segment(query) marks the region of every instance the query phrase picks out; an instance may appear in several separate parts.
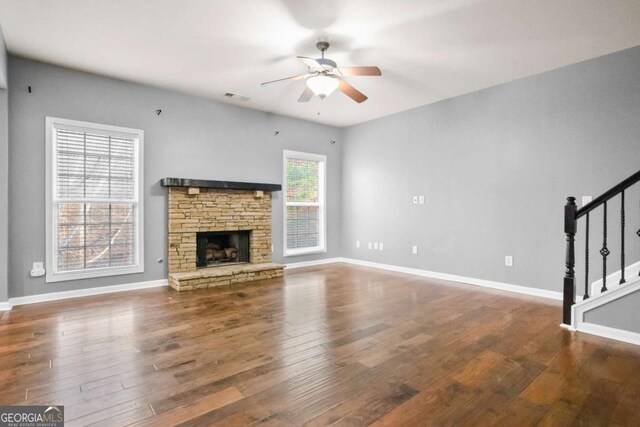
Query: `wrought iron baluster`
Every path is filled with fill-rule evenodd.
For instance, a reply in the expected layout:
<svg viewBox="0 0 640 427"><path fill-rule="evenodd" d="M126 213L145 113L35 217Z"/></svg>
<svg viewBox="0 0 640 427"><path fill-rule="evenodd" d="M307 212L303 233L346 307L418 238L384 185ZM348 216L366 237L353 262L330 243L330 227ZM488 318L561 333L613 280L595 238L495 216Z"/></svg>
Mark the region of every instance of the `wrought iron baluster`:
<svg viewBox="0 0 640 427"><path fill-rule="evenodd" d="M590 216L587 212L586 219L586 235L585 240L586 238L585 245L585 293L583 299L584 300L588 299L590 291L589 282L589 236L590 220Z"/></svg>
<svg viewBox="0 0 640 427"><path fill-rule="evenodd" d="M621 285L626 283L625 276L625 192L624 189L621 193L621 212L620 210L621 221L621 278L619 284Z"/></svg>
<svg viewBox="0 0 640 427"><path fill-rule="evenodd" d="M603 268L602 266L603 274L603 280L602 278L603 284L600 292L607 292L606 282L607 266L607 257L611 254L607 246L607 202L605 201L603 205L604 210L603 221L603 246L600 252L603 258Z"/></svg>

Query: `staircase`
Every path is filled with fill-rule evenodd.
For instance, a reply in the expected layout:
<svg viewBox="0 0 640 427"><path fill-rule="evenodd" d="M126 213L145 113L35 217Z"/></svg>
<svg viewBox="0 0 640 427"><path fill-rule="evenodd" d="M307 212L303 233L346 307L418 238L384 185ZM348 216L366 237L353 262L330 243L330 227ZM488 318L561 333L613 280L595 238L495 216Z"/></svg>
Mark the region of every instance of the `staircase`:
<svg viewBox="0 0 640 427"><path fill-rule="evenodd" d="M607 291L606 292L613 291L619 289L623 286L631 285L640 279L640 262L637 262L625 268L625 283L621 283L622 279L621 269L608 275L604 283L606 283ZM605 292L602 293L603 285L603 280L601 278L591 283L589 295L593 298Z"/></svg>
<svg viewBox="0 0 640 427"><path fill-rule="evenodd" d="M578 210L574 197L568 197L564 213L564 219L566 239L566 255L565 259L566 269L563 286L563 326L569 329L587 331L589 325L584 324L584 316L586 312L640 290L640 262L627 266L625 256L625 244L627 239L640 237L640 230L628 229L626 222L626 209L625 192L640 181L640 170ZM576 302L576 236L579 229L584 233L584 294L582 301ZM602 262L598 267L599 280L590 283L590 252L595 245ZM610 235L609 231L612 214L616 216L620 226L615 229L616 235ZM590 241L590 229L594 231L594 225L603 235L596 243ZM615 207L620 211L612 212L612 199L616 199ZM616 240L614 249L609 244L613 236ZM594 224L591 218L597 218L599 223ZM637 338L634 333L633 342ZM612 274L607 273L614 270Z"/></svg>

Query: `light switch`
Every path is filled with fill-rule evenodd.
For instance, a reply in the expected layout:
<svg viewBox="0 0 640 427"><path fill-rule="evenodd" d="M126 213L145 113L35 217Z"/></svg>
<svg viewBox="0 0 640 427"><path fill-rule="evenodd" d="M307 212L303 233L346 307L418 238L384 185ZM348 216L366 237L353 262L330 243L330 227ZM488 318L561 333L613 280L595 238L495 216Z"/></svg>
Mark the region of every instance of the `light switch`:
<svg viewBox="0 0 640 427"><path fill-rule="evenodd" d="M412 252L413 254L417 254L418 252L418 246L414 245L412 247Z"/></svg>
<svg viewBox="0 0 640 427"><path fill-rule="evenodd" d="M418 203L420 204L424 204L425 202L425 197L424 195L421 195L420 194L419 199Z"/></svg>

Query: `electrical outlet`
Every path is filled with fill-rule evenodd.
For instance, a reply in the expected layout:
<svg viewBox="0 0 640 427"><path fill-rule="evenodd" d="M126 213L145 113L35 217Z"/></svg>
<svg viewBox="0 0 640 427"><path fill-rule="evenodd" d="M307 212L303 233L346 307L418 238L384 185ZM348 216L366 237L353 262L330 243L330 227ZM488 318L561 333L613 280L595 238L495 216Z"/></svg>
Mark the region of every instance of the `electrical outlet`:
<svg viewBox="0 0 640 427"><path fill-rule="evenodd" d="M371 250L372 248L372 242L368 242L368 249Z"/></svg>
<svg viewBox="0 0 640 427"><path fill-rule="evenodd" d="M584 206L592 201L592 196L582 196L582 206Z"/></svg>
<svg viewBox="0 0 640 427"><path fill-rule="evenodd" d="M383 243L381 243L383 242L379 243L379 250L382 251L383 251Z"/></svg>
<svg viewBox="0 0 640 427"><path fill-rule="evenodd" d="M413 245L412 248L412 254L418 254L418 247L417 245Z"/></svg>
<svg viewBox="0 0 640 427"><path fill-rule="evenodd" d="M418 204L418 200L419 200L418 196L413 196L413 202L414 204Z"/></svg>
<svg viewBox="0 0 640 427"><path fill-rule="evenodd" d="M374 249L377 250L378 250L379 245L378 242L374 242Z"/></svg>
<svg viewBox="0 0 640 427"><path fill-rule="evenodd" d="M425 196L420 194L418 203L422 205L425 203Z"/></svg>
<svg viewBox="0 0 640 427"><path fill-rule="evenodd" d="M356 241L355 242L355 246L356 248L360 248L360 241L358 240Z"/></svg>
<svg viewBox="0 0 640 427"><path fill-rule="evenodd" d="M513 256L511 256L507 255L506 257L505 255L505 266L512 267L513 265Z"/></svg>
<svg viewBox="0 0 640 427"><path fill-rule="evenodd" d="M46 274L46 270L44 268L44 263L42 262L34 262L30 273L32 278L33 277L41 277L45 275Z"/></svg>

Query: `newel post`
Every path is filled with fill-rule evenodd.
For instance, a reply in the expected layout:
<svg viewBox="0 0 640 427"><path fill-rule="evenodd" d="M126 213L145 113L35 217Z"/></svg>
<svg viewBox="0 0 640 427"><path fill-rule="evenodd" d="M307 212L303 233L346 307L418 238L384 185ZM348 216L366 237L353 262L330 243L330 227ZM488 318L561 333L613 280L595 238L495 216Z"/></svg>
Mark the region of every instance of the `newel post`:
<svg viewBox="0 0 640 427"><path fill-rule="evenodd" d="M577 231L577 218L576 220L577 207L575 201L575 197L568 197L565 207L564 222L564 228L566 236L566 246L565 263L566 267L563 290L563 323L566 325L571 325L571 309L575 302L576 289L575 284L575 235Z"/></svg>

